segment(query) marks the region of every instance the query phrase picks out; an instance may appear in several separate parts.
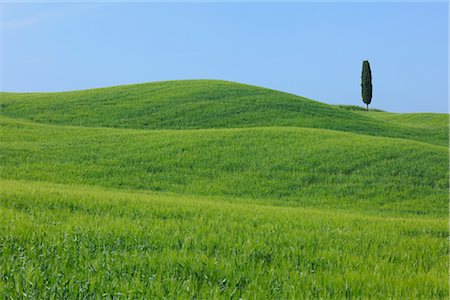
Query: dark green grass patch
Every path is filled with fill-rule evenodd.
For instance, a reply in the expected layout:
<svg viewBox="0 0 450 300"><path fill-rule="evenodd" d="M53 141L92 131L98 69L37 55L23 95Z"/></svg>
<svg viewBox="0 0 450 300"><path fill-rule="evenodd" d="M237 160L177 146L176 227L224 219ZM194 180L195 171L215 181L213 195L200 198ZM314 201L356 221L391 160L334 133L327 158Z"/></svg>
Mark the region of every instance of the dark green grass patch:
<svg viewBox="0 0 450 300"><path fill-rule="evenodd" d="M367 111L365 107L354 105L336 105L337 107L345 109L351 111L363 112ZM374 112L382 112L384 111L379 109L373 108L369 108L369 111Z"/></svg>

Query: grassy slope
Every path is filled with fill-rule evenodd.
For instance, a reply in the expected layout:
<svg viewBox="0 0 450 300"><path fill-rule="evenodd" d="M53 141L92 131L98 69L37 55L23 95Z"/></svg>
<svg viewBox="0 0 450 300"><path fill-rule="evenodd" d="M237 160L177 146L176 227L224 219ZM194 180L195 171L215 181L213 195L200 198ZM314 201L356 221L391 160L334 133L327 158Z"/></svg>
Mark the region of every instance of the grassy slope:
<svg viewBox="0 0 450 300"><path fill-rule="evenodd" d="M338 107L348 110L384 123L390 125L401 126L409 128L415 128L418 130L423 130L426 132L431 129L436 133L440 132L440 135L448 134L450 118L448 114L436 113L392 113L374 109L370 109L368 113L364 108L358 106L348 105L338 105Z"/></svg>
<svg viewBox="0 0 450 300"><path fill-rule="evenodd" d="M401 124L383 122L356 112L310 100L305 98L264 88L224 81L197 80L191 81L172 81L122 86L108 88L59 93L0 93L0 113L7 116L22 118L45 123L102 127L161 129L228 128L263 126L283 126L308 127L339 130L379 136L399 137L443 145L448 145L448 128L418 128Z"/></svg>
<svg viewBox="0 0 450 300"><path fill-rule="evenodd" d="M225 298L261 299L360 298L428 299L448 297L447 271L448 263L448 231L446 218L391 218L300 208L276 207L215 201L184 196L173 196L149 193L133 193L115 190L28 182L0 181L0 276L0 290L6 298L97 298L101 297L148 298Z"/></svg>
<svg viewBox="0 0 450 300"><path fill-rule="evenodd" d="M407 116L386 113L349 111L280 92L227 82L209 81L182 81L145 84L75 92L43 94L0 94L0 219L0 295L6 297L56 298L115 296L155 298L232 298L342 298L346 297L379 298L445 298L448 294L448 146L448 120L441 116ZM120 127L129 129L93 128L88 127ZM138 129L178 129L174 130L142 130Z"/></svg>
<svg viewBox="0 0 450 300"><path fill-rule="evenodd" d="M387 112L377 109L370 108L368 113L364 107L353 105L337 105L337 107L345 109L351 111L359 113L364 116L372 118L386 122L393 123L398 125L402 125L423 128L433 128L435 129L449 127L449 115L441 113L393 113Z"/></svg>
<svg viewBox="0 0 450 300"><path fill-rule="evenodd" d="M406 113L398 114L400 113L378 112L370 112L368 116L375 119L385 121L383 122L411 127L421 128L426 130L427 128L439 129L444 132L448 132L449 122L449 114L425 113Z"/></svg>
<svg viewBox="0 0 450 300"><path fill-rule="evenodd" d="M157 190L193 194L229 196L268 200L272 202L298 204L302 205L411 212L422 214L436 213L442 215L447 213L448 165L447 148L418 142L317 129L299 128L267 128L151 131L123 129L107 129L42 125L2 118L0 122L2 126L0 152L2 163L1 178L51 181L63 183L79 183L136 189Z"/></svg>

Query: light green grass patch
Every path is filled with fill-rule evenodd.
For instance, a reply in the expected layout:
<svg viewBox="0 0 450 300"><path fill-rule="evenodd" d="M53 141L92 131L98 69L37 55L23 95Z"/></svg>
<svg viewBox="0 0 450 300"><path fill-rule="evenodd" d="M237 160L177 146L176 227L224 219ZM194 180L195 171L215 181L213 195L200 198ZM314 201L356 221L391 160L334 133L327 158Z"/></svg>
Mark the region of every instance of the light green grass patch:
<svg viewBox="0 0 450 300"><path fill-rule="evenodd" d="M113 296L134 297L266 298L359 297L396 298L445 297L448 293L447 277L448 255L448 231L446 218L386 217L298 208L284 208L218 201L198 200L193 197L119 191L99 188L12 181L2 181L0 196L0 273L3 295L13 297L24 296L36 298Z"/></svg>

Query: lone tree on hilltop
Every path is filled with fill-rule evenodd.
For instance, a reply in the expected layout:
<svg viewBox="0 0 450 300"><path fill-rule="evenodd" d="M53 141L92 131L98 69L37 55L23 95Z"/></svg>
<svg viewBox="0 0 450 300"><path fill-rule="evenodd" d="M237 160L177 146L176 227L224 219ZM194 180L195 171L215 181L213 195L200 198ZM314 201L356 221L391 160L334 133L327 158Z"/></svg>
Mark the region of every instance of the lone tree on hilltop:
<svg viewBox="0 0 450 300"><path fill-rule="evenodd" d="M362 90L362 99L366 106L367 112L368 110L368 106L371 102L372 98L372 78L370 66L369 62L366 60L364 60L362 66L361 86Z"/></svg>

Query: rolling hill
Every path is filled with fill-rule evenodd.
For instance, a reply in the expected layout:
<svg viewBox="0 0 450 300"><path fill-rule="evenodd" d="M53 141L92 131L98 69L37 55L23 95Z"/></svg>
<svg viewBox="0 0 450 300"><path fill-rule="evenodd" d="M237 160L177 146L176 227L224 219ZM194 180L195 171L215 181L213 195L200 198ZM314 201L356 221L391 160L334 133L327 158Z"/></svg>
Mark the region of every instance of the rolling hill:
<svg viewBox="0 0 450 300"><path fill-rule="evenodd" d="M442 216L447 213L446 198L448 186L448 150L444 147L407 140L377 137L320 129L280 127L232 129L172 130L160 130L110 129L45 125L2 118L0 123L5 130L0 147L2 155L2 167L0 174L2 178L46 181L64 183L78 183L132 189L161 191L195 195L228 196L259 199L282 204L355 208L363 207L380 210L383 205L392 211L394 203L402 209L417 213L439 212Z"/></svg>
<svg viewBox="0 0 450 300"><path fill-rule="evenodd" d="M441 145L448 145L448 118L440 119L438 125L419 129L409 123L401 122L388 122L380 118L375 118L356 112L289 94L259 87L224 81L198 80L185 80L129 85L89 90L57 93L0 93L0 107L2 115L44 123L93 127L133 128L138 129L191 129L256 127L279 126L329 129L380 136L406 138Z"/></svg>
<svg viewBox="0 0 450 300"><path fill-rule="evenodd" d="M4 298L265 298L444 298L448 296L448 208L449 179L448 114L398 114L329 105L287 93L227 81L191 80L161 82L57 93L0 93L0 293Z"/></svg>

